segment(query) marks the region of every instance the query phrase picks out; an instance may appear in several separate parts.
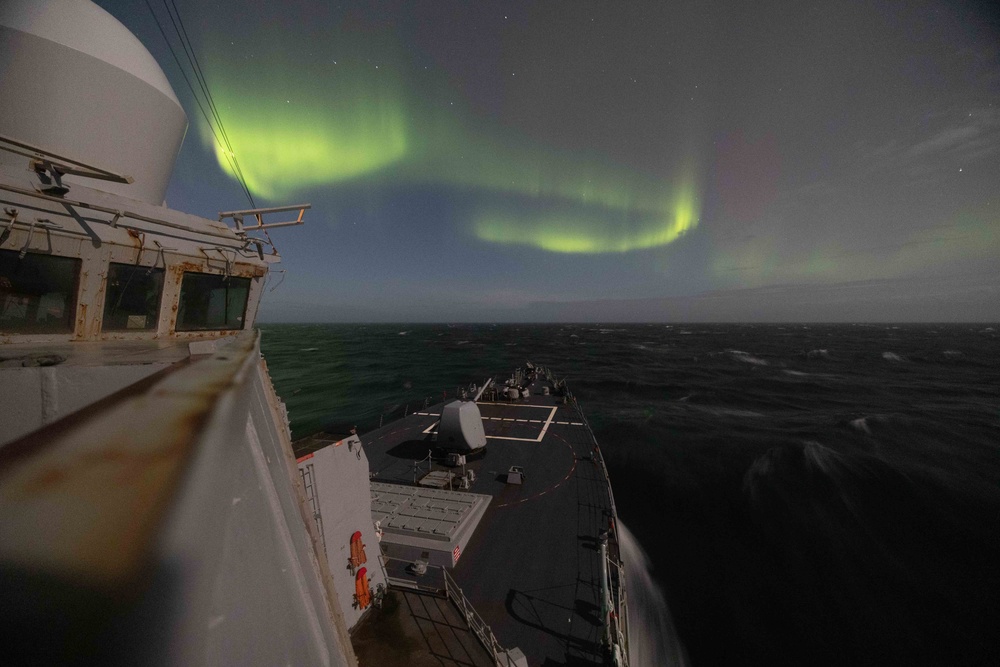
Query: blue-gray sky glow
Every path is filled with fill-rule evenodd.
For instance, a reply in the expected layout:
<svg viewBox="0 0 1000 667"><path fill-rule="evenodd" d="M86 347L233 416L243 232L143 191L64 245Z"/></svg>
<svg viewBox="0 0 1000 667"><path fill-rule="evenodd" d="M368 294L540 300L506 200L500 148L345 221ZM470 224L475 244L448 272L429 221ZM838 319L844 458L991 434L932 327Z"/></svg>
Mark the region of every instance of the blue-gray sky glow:
<svg viewBox="0 0 1000 667"><path fill-rule="evenodd" d="M261 321L847 321L1000 320L1000 18L988 3L958 2L564 2L199 2L176 0L247 182L258 206L311 202L306 226L273 232L286 274L262 304ZM211 135L145 3L98 0L149 47L184 103L191 123L168 194L169 206L208 217L248 205L236 180L222 166ZM170 25L162 0L149 0L161 21Z"/></svg>

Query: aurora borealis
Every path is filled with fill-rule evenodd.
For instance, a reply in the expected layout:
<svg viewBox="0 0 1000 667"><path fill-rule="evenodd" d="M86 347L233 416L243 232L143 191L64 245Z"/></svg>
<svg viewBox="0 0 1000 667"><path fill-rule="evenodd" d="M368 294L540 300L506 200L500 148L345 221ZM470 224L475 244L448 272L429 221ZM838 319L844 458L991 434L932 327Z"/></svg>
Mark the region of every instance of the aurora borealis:
<svg viewBox="0 0 1000 667"><path fill-rule="evenodd" d="M495 320L544 318L544 304L592 303L592 319L602 319L601 305L636 300L634 319L727 319L726 304L744 301L740 294L782 285L822 300L831 286L853 284L858 304L830 303L830 319L880 317L880 303L900 298L892 284L938 280L938 294L909 296L914 317L933 317L934 302L966 303L967 319L984 318L998 286L1000 135L1000 33L996 12L976 3L829 3L817 8L774 3L735 7L725 2L635 3L257 2L179 3L248 187L262 206L311 201L306 227L274 238L285 257L285 294L262 312L275 319ZM168 198L172 206L205 215L243 204L227 157L193 103L145 7L109 0L100 3L147 43L185 104L191 126Z"/></svg>
<svg viewBox="0 0 1000 667"><path fill-rule="evenodd" d="M431 76L414 72L392 35L370 34L363 45L355 35L335 33L330 37L349 55L317 61L304 52L297 67L290 64L278 34L263 41L276 47L253 54L262 64L233 68L230 59L210 48L208 72L220 72L212 83L223 108L228 135L251 193L271 199L288 200L317 187L369 180L390 187L405 184L480 192L490 201L498 193L508 196L505 207L485 202L467 218L465 229L484 242L525 245L559 253L617 253L669 244L697 225L698 193L690 167L677 179L657 179L569 151L548 150L477 119L462 102L449 101L447 109L437 108L427 100L448 98L448 87ZM235 179L237 174L205 122L200 124L200 136L205 146L215 150L219 166ZM249 105L240 101L246 90L272 90Z"/></svg>

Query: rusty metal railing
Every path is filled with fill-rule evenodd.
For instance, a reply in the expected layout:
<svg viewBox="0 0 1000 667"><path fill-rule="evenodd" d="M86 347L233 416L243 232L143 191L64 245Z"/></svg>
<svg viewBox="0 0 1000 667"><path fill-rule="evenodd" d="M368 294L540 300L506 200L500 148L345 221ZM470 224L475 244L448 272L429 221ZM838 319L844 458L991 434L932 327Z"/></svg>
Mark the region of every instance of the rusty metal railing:
<svg viewBox="0 0 1000 667"><path fill-rule="evenodd" d="M510 652L499 644L489 625L484 621L446 570L442 569L448 598L462 614L468 626L491 655L497 667L517 667L510 656Z"/></svg>
<svg viewBox="0 0 1000 667"><path fill-rule="evenodd" d="M387 581L390 586L395 588L415 591L447 598L461 615L467 626L474 634L492 658L496 667L518 667L510 655L510 651L502 646L496 638L491 628L482 618L445 568L440 566L429 566L427 570L436 570L440 572L443 589L433 585L422 584L412 580L398 577L387 576Z"/></svg>

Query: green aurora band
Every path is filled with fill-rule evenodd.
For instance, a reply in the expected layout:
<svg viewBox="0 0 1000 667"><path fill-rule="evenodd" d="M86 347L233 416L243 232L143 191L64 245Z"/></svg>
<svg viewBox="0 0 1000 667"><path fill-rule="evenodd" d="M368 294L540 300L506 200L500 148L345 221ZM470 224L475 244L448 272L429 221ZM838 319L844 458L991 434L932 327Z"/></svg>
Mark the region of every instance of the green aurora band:
<svg viewBox="0 0 1000 667"><path fill-rule="evenodd" d="M576 214L538 214L528 217L519 217L508 212L496 211L482 213L474 221L475 234L479 239L500 244L533 246L550 252L567 253L620 253L663 246L677 240L695 226L697 218L692 189L678 196L672 219L653 218L641 223L610 224L609 219L614 219L613 210L607 216L598 216L592 211Z"/></svg>
<svg viewBox="0 0 1000 667"><path fill-rule="evenodd" d="M246 184L253 194L272 200L289 198L304 189L363 181L379 184L409 183L482 192L490 203L473 212L470 230L481 242L526 245L557 253L618 253L665 246L697 226L699 211L694 161L681 162L674 186L631 169L568 151L545 149L509 132L502 134L463 110L461 104L430 107L425 100L461 98L439 85L420 86L421 96L411 94L395 66L374 67L369 59L339 62L336 66L302 68L276 52L253 67L243 66L212 82L213 93ZM237 178L228 151L218 145L208 125L199 123L201 139L214 149L218 162L228 175ZM497 209L497 193L518 197L518 212ZM209 71L227 70L221 62ZM399 51L388 46L383 52Z"/></svg>

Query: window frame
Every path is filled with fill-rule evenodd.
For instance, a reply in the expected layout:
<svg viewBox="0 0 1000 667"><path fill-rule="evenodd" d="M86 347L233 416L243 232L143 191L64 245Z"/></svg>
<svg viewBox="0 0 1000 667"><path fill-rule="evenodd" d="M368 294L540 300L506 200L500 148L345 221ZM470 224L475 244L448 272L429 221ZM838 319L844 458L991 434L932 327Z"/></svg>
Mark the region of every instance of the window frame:
<svg viewBox="0 0 1000 667"><path fill-rule="evenodd" d="M72 277L66 291L66 301L61 325L57 328L49 328L34 326L27 326L23 328L7 328L6 323L0 319L0 331L5 335L73 335L76 331L77 326L76 317L80 299L81 277L84 262L81 258L58 254L29 251L15 260L19 262L32 258L41 258L41 261L49 261L64 262L68 265L72 265ZM20 250L0 249L0 254L9 256L20 255ZM40 295L36 314L41 305L41 298L45 295ZM1 309L5 303L0 303Z"/></svg>
<svg viewBox="0 0 1000 667"><path fill-rule="evenodd" d="M208 331L239 331L247 328L246 315L249 308L250 298L253 285L253 280L249 277L229 275L196 271L184 271L179 282L177 301L178 309L174 325L174 333L184 333ZM245 282L246 292L241 312L238 318L238 326L233 327L225 326L220 327L214 326L182 326L181 322L185 281L189 275L221 279L224 284L227 280Z"/></svg>
<svg viewBox="0 0 1000 667"><path fill-rule="evenodd" d="M101 332L126 333L134 332L135 333L154 332L158 330L164 294L166 290L166 273L165 269L152 266L139 265L121 262L108 262L104 288L104 306L102 311ZM160 282L156 306L153 315L152 325L142 328L117 327L113 328L107 326L108 312L107 308L110 301L110 290L111 270L116 266L128 268L135 270L148 271L152 274L159 274Z"/></svg>

